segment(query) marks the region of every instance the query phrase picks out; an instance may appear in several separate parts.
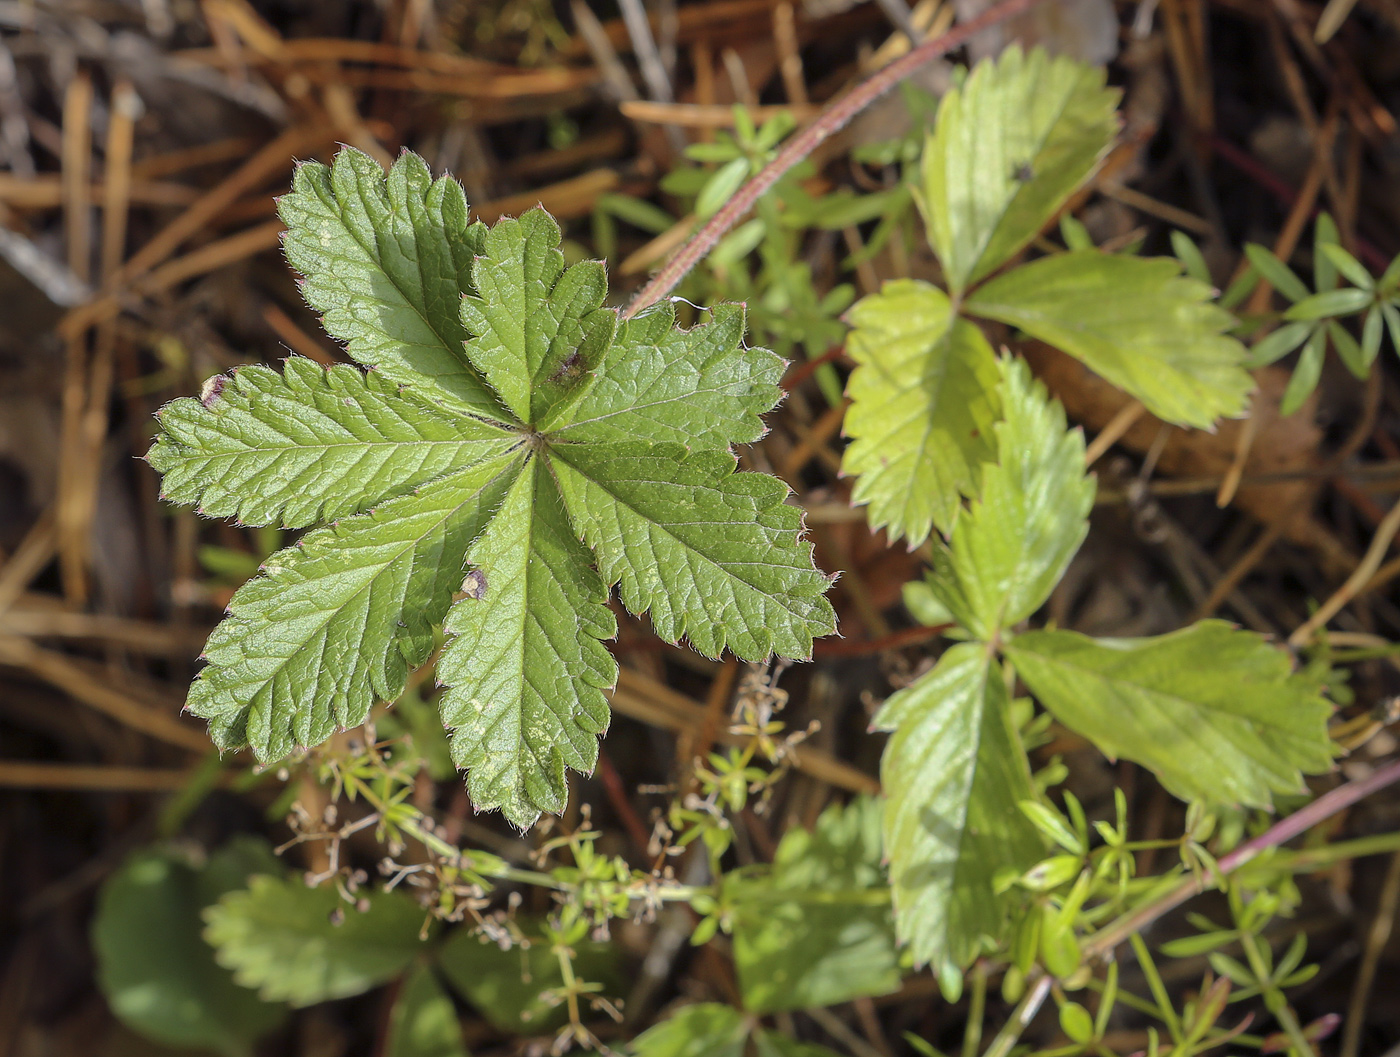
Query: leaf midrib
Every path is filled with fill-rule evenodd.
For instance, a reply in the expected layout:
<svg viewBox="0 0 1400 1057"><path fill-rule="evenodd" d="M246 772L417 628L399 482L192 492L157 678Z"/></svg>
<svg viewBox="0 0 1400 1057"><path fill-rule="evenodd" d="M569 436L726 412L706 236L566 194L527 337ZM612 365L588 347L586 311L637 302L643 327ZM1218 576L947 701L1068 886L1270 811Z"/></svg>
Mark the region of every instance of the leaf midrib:
<svg viewBox="0 0 1400 1057"><path fill-rule="evenodd" d="M1017 199L1028 184L1018 184L1011 194L1007 196L993 223L988 227L981 244L976 246L974 253L966 267L965 276L959 287L965 288L977 280L975 276L989 245L1004 222L1012 203ZM1077 78L1065 95L1051 122L1047 125L1045 133L1035 142L1030 163L1033 169L1035 160L1042 154L1049 139L1064 117L1079 87Z"/></svg>
<svg viewBox="0 0 1400 1057"><path fill-rule="evenodd" d="M332 182L331 191L331 202L321 199L331 210L353 243L360 247L373 268L399 293L405 306L418 315L438 341L438 347L474 381L490 404L500 404L493 388L483 379L465 354L465 340L461 355L454 354L451 343L425 311L416 304L409 293L385 268L378 253L378 243L371 249L346 221ZM423 266L421 254L415 252L413 260L420 277L420 286L426 303L426 287L423 282ZM367 215L371 215L357 177L354 191ZM416 248L419 235L409 215L409 226L413 233ZM402 343L390 338L389 345L402 345ZM389 213L395 213L394 207L390 202ZM371 224L377 234L379 229Z"/></svg>
<svg viewBox="0 0 1400 1057"><path fill-rule="evenodd" d="M697 556L721 574L743 584L762 598L780 601L779 596L774 596L717 561L678 537L670 530L668 525L654 520L644 514L566 457L557 447L551 451L583 478L608 494L618 506L630 512L641 522L660 530L686 552ZM739 566L752 566L766 568L790 568L756 561L735 563ZM786 606L782 607L794 616L800 617L799 613ZM679 524L711 524L710 522L684 522ZM730 522L715 522L714 524L730 524Z"/></svg>
<svg viewBox="0 0 1400 1057"><path fill-rule="evenodd" d="M253 686L258 689L243 702L234 696L233 701L238 709L244 710L252 708L252 698L288 668L294 660L310 648L311 641L320 637L325 628L339 615L349 609L352 604L373 587L380 577L408 553L414 550L427 538L453 519L473 499L500 477L499 473L487 479L422 532L408 540L350 595L337 606L323 611L324 618L311 627L299 645L276 665L266 677L234 684L242 687ZM502 466L501 473L507 472L508 466ZM435 483L440 484L446 478L439 478ZM232 695L228 688L221 688L226 693ZM233 613L235 619L240 619L238 613Z"/></svg>
<svg viewBox="0 0 1400 1057"><path fill-rule="evenodd" d="M1276 724L1253 719L1224 705L1205 704L1165 691L1145 686L1137 682L1076 664L1057 656L1052 656L1032 650L1025 650L1046 663L1056 665L1097 682L1119 685L1130 688L1153 705L1154 711L1172 726L1184 731L1186 744L1199 746L1227 774L1232 774L1241 759L1246 761L1264 786L1273 789L1272 777L1277 773L1268 763L1268 757L1249 754L1232 740L1224 737L1203 739L1196 736L1199 732L1188 726L1189 717L1173 716L1171 710L1162 706L1169 703L1190 711L1208 714L1214 711L1246 723L1256 723L1272 731L1287 734L1287 729ZM1211 751L1218 742L1224 742L1232 751L1229 757L1225 757ZM1248 789L1236 787L1234 795L1251 799ZM1289 770L1296 773L1299 768L1290 765Z"/></svg>

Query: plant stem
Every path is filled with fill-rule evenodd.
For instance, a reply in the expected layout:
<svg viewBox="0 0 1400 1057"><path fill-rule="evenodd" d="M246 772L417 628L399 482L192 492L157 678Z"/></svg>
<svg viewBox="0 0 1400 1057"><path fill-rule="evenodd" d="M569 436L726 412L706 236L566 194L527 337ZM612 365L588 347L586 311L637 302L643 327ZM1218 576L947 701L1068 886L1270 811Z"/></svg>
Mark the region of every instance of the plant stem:
<svg viewBox="0 0 1400 1057"><path fill-rule="evenodd" d="M1395 760L1363 779L1347 783L1321 796L1303 808L1281 820L1263 834L1244 844L1219 859L1218 863L1221 875L1228 875L1270 848L1286 842L1369 795L1400 780L1400 760ZM1208 875L1189 878L1167 894L1111 923L1088 940L1084 947L1085 958L1102 956L1158 918L1204 890L1213 882Z"/></svg>
<svg viewBox="0 0 1400 1057"><path fill-rule="evenodd" d="M1052 978L1047 974L1039 977L1033 984L1015 1008L1007 1022L993 1040L984 1057L1007 1057L1021 1034L1038 1012L1050 990Z"/></svg>
<svg viewBox="0 0 1400 1057"><path fill-rule="evenodd" d="M979 960L973 970L970 1007L963 1042L962 1057L976 1057L977 1051L980 1045L984 1024L987 983L987 969L985 963Z"/></svg>
<svg viewBox="0 0 1400 1057"><path fill-rule="evenodd" d="M818 145L848 124L855 116L927 62L961 46L979 32L1035 7L1044 0L1003 0L981 15L934 39L929 39L877 72L828 106L819 117L785 144L778 154L728 201L639 292L621 314L626 320L666 296L781 176L812 153Z"/></svg>

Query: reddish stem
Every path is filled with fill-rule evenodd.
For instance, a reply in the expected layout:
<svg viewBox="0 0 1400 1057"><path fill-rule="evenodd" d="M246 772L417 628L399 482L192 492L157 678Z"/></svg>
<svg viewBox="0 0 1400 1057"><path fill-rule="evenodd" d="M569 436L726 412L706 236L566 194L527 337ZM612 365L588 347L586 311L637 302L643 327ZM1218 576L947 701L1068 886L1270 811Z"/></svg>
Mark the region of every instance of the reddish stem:
<svg viewBox="0 0 1400 1057"><path fill-rule="evenodd" d="M832 103L816 120L787 142L777 155L716 213L644 287L621 314L625 320L665 297L780 177L813 152L826 139L840 130L865 108L927 62L961 46L978 33L1033 8L1044 0L1003 0L984 13L941 36L924 41Z"/></svg>
<svg viewBox="0 0 1400 1057"><path fill-rule="evenodd" d="M1261 835L1241 845L1218 860L1220 873L1227 876L1270 848L1283 844L1369 795L1400 781L1400 760L1394 760L1365 778L1347 783L1322 795L1298 811L1282 819ZM1129 937L1177 906L1205 890L1210 882L1204 877L1191 877L1163 897L1111 924L1089 938L1084 947L1086 957L1104 955Z"/></svg>

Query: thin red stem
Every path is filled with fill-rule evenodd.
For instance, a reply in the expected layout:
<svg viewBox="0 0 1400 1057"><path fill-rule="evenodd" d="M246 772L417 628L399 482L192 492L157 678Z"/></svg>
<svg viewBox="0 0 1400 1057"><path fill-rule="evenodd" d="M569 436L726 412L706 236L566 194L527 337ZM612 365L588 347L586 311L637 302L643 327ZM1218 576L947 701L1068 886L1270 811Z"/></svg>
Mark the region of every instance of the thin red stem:
<svg viewBox="0 0 1400 1057"><path fill-rule="evenodd" d="M684 277L786 172L811 154L826 139L840 130L864 109L927 62L961 46L979 32L1033 8L1045 0L1003 0L984 13L941 36L923 42L833 102L817 119L791 139L776 156L716 213L644 287L621 314L625 320L665 297Z"/></svg>

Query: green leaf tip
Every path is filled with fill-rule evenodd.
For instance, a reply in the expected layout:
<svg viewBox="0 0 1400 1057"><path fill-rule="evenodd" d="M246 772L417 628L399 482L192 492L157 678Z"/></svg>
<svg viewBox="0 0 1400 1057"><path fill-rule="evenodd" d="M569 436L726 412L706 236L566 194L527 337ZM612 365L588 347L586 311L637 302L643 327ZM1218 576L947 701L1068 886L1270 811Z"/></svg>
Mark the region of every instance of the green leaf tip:
<svg viewBox="0 0 1400 1057"><path fill-rule="evenodd" d="M520 827L566 804L566 769L592 770L618 668L603 643L617 633L606 599L614 583L631 613L650 614L658 633L715 657L727 647L745 659L810 656L813 638L835 631L828 577L817 569L784 484L761 473L737 473L730 445L756 441L780 396L781 358L744 344L744 307L716 305L707 322L681 331L672 305L658 305L623 323L606 304L608 277L600 261L564 265L559 225L541 208L487 227L470 221L461 187L407 152L386 173L369 157L346 147L330 165L303 163L280 204L288 259L305 275L305 296L358 364L324 368L293 356L281 371L247 366L164 408L148 461L162 475L165 498L244 523L311 529L297 544L269 556L259 575L236 592L205 650L207 664L191 687L187 709L207 721L221 751L247 747L268 763L365 721L373 704L398 698L412 669L428 660L438 623L449 633L438 675L449 687L439 704L476 807L497 808Z"/></svg>

